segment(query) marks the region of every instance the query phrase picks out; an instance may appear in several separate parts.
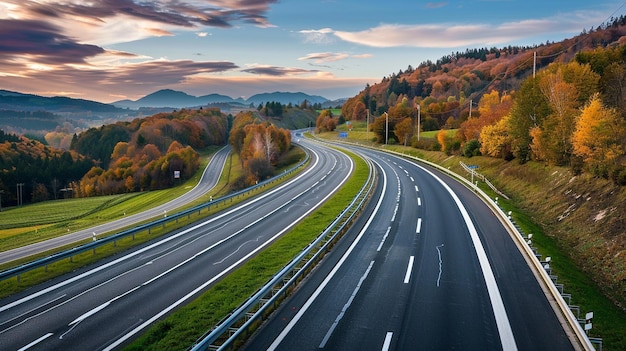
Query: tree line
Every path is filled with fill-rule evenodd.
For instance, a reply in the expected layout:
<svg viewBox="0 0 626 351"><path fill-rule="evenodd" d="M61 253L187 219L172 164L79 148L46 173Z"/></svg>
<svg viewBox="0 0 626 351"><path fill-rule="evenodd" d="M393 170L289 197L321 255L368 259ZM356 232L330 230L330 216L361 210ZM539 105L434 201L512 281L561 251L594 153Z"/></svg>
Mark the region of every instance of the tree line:
<svg viewBox="0 0 626 351"><path fill-rule="evenodd" d="M216 109L189 110L184 109L170 113L162 113L128 122L120 122L89 129L72 137L70 150L54 149L39 141L0 132L0 188L3 205L17 204L18 189L23 203L42 201L66 196L81 197L166 188L189 178L198 170L200 162L197 150L213 145L225 145L231 119Z"/></svg>

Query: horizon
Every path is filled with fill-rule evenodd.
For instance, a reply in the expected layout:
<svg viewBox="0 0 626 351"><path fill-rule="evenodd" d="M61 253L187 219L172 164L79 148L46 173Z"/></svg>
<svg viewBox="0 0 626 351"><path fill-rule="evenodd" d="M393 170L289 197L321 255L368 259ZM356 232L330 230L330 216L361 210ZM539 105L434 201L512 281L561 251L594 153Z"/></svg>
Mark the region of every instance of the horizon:
<svg viewBox="0 0 626 351"><path fill-rule="evenodd" d="M169 89L195 96L218 94L237 99L270 92L301 92L333 100L355 96L368 85L373 85L394 73L429 60L435 61L451 53L468 49L513 46L529 47L570 38L622 15L624 2L604 0L591 4L582 0L569 1L566 5L532 0L527 1L479 0L406 3L401 0L364 4L356 0L323 0L300 3L271 0L212 1L190 0L173 3L168 1L143 2L128 0L89 2L74 0L58 3L54 1L0 0L0 89L48 97L61 96L110 103L126 99L134 101L159 90Z"/></svg>

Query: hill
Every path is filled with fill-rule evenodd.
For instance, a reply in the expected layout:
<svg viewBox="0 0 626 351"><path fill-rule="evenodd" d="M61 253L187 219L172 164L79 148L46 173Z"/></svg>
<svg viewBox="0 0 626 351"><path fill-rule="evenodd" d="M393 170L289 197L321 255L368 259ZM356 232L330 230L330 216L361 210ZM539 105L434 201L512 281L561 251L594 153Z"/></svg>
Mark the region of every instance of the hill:
<svg viewBox="0 0 626 351"><path fill-rule="evenodd" d="M319 96L314 96L299 92L294 93L290 92L278 92L257 94L250 97L248 99L236 98L218 94L212 94L196 97L183 92L170 89L163 89L145 96L135 101L129 100L120 100L112 104L119 107L136 109L144 107L153 108L161 108L165 107L176 108L185 108L219 104L230 104L240 108L247 107L252 104L257 105L272 101L287 105L291 103L295 105L299 104L306 100L313 104L319 103L321 104L330 100Z"/></svg>
<svg viewBox="0 0 626 351"><path fill-rule="evenodd" d="M517 47L470 49L443 57L435 62L427 61L383 78L381 82L367 87L343 105L342 114L347 120L364 120L368 116L377 117L369 125L379 140L384 140L386 117L379 117L387 112L391 143L405 144L420 149L445 152L445 156L483 157L472 159L498 188L513 196L517 206L524 208L554 241L561 251L589 276L623 312L626 308L626 207L620 206L626 195L626 33L626 15L564 41L529 47ZM437 131L436 138L426 141L414 136L419 120L421 131ZM447 133L446 129L458 129L458 133Z"/></svg>
<svg viewBox="0 0 626 351"><path fill-rule="evenodd" d="M501 95L518 90L523 80L554 62L569 62L580 52L603 46L626 44L626 17L622 16L609 24L605 24L590 32L584 32L575 37L558 42L526 47L514 46L470 49L445 56L435 61L428 60L416 66L409 64L407 68L382 78L379 83L367 86L357 95L347 100L343 107L342 115L348 120L353 119L364 120L368 109L373 116L380 115L403 99L413 102L418 99L423 107L428 107L432 103L438 104L433 111L427 111L437 122L436 129L445 125L449 116L462 121L468 117L471 103L475 105L484 94L492 90L498 91Z"/></svg>
<svg viewBox="0 0 626 351"><path fill-rule="evenodd" d="M198 97L187 94L183 92L170 89L162 89L134 101L132 100L122 100L112 103L112 105L125 108L137 109L142 107L155 108L162 108L166 107L173 108L179 108L203 106L216 103L239 103L244 102L240 99L237 100L227 96L218 94L211 94Z"/></svg>
<svg viewBox="0 0 626 351"><path fill-rule="evenodd" d="M127 111L111 105L83 99L76 99L65 97L44 97L30 94L26 94L4 90L0 90L0 110L27 111L45 111L60 114L70 114L80 112L86 112L106 114L120 114L127 113Z"/></svg>

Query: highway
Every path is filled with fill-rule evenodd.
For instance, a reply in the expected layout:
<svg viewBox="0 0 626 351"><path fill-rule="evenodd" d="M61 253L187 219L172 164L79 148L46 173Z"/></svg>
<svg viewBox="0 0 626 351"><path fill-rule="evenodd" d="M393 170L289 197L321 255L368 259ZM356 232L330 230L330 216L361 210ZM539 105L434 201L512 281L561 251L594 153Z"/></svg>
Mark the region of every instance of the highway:
<svg viewBox="0 0 626 351"><path fill-rule="evenodd" d="M379 195L371 201L365 216L353 227L313 273L244 346L242 350L567 350L575 348L529 267L500 221L472 191L438 171L375 151L360 149L378 165L380 174Z"/></svg>
<svg viewBox="0 0 626 351"><path fill-rule="evenodd" d="M311 165L291 180L263 194L170 235L129 251L0 301L0 350L109 350L118 349L136 337L155 321L196 297L225 275L276 239L328 198L346 181L354 166L350 158L338 151L304 141L308 144L312 155Z"/></svg>
<svg viewBox="0 0 626 351"><path fill-rule="evenodd" d="M202 196L212 189L218 182L227 157L230 152L230 146L226 146L214 154L205 169L198 184L187 192L179 197L164 204L152 208L148 210L113 221L75 232L62 236L11 250L0 252L0 264L5 263L58 248L87 239L91 238L93 233L100 234L106 233L117 230L160 216L166 211L172 211Z"/></svg>

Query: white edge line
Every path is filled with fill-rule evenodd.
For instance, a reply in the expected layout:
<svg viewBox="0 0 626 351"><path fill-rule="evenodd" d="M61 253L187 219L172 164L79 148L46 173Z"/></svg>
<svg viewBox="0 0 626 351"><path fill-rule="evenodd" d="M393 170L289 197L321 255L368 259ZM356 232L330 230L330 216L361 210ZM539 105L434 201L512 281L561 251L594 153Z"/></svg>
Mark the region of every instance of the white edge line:
<svg viewBox="0 0 626 351"><path fill-rule="evenodd" d="M393 335L393 332L387 332L385 339L383 344L382 351L388 351L390 348L391 343Z"/></svg>
<svg viewBox="0 0 626 351"><path fill-rule="evenodd" d="M257 252L263 249L290 228L289 227L282 230L276 234L270 239L230 266L211 279L195 289L172 304L160 312L121 337L113 343L102 350L104 351L109 351L114 349L134 335L175 308L225 275L245 261L249 258L257 254ZM330 192L325 198L320 201L321 204L332 195L340 187L345 183L343 182L337 186L334 191ZM317 208L313 207L293 222L298 222ZM349 174L351 174L355 163L351 161Z"/></svg>
<svg viewBox="0 0 626 351"><path fill-rule="evenodd" d="M446 189L453 199L457 206L466 224L482 270L493 311L503 349L513 351L517 350L515 339L512 330L494 274L483 246L477 231L466 209L458 197L446 183L433 173L427 169L419 165L415 164L415 166L420 168L429 174L441 184Z"/></svg>
<svg viewBox="0 0 626 351"><path fill-rule="evenodd" d="M25 346L19 349L18 351L23 351L28 349L43 341L53 335L53 333L47 333L41 337Z"/></svg>
<svg viewBox="0 0 626 351"><path fill-rule="evenodd" d="M276 349L299 320L313 303L336 273L360 241L373 221L374 215L371 215L361 231L341 258L330 273L326 277L307 301L293 318L276 338L272 344L268 347L268 351ZM387 176L383 171L383 196L381 196L373 212L373 213L377 213L385 196L387 185ZM376 161L372 160L373 162L378 164Z"/></svg>
<svg viewBox="0 0 626 351"><path fill-rule="evenodd" d="M314 165L308 170L304 172L299 176L284 184L254 199L228 211L183 231L147 246L115 260L74 277L15 301L6 305L0 306L0 313L30 300L38 297L72 283L115 265L145 252L184 235L189 232L197 229L251 205L267 197L299 180L311 171L320 160L317 156Z"/></svg>

